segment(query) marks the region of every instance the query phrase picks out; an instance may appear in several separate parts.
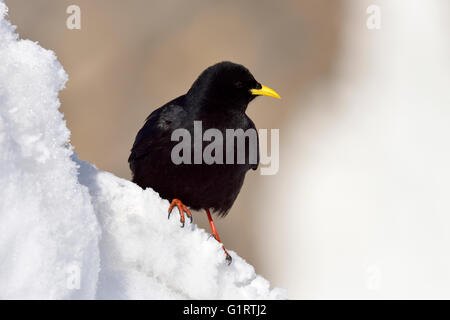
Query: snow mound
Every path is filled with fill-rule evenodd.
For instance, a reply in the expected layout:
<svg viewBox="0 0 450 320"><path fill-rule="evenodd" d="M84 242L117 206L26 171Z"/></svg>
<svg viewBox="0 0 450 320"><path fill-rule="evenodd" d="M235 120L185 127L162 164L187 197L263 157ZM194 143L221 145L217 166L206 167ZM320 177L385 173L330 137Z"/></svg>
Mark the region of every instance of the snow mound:
<svg viewBox="0 0 450 320"><path fill-rule="evenodd" d="M188 222L184 228L180 228L179 216L174 214L167 220L168 201L161 199L157 193L150 189L143 190L135 184L106 172L99 171L89 163L73 159L80 164L79 183L88 186L94 208L102 229L102 238L100 242L101 270L98 285L97 298L118 299L131 297L136 298L168 298L181 299L185 298L206 299L245 299L282 297L283 293L279 290L270 290L268 281L256 275L254 269L232 251L233 263L228 267L221 245L205 231Z"/></svg>
<svg viewBox="0 0 450 320"><path fill-rule="evenodd" d="M53 53L28 40L18 40L13 28L4 18L8 10L4 3L0 2L0 222L0 298L73 298L94 297L99 269L98 235L99 229L87 189L79 184L77 178L77 166L70 158L72 151L67 145L70 133L58 109L60 105L57 95L64 86L67 76ZM70 290L67 282L72 266L83 268L79 282L83 290Z"/></svg>
<svg viewBox="0 0 450 320"><path fill-rule="evenodd" d="M143 190L133 183L97 169L91 164L78 160L69 143L70 134L59 108L58 92L63 89L68 77L53 53L28 40L19 40L12 25L5 19L7 6L0 0L0 242L0 299L20 298L65 299L263 299L286 298L285 291L278 289L270 289L269 282L256 274L254 269L232 251L233 263L228 267L221 246L203 230L189 223L182 229L176 214L167 220L168 201L162 199L151 189Z"/></svg>

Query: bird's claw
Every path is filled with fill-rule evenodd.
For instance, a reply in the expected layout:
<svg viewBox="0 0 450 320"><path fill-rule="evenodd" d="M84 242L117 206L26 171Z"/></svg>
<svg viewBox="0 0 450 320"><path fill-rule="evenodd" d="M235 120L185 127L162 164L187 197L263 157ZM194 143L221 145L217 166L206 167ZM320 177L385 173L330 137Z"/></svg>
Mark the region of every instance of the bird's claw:
<svg viewBox="0 0 450 320"><path fill-rule="evenodd" d="M180 214L180 219L182 229L183 228L185 224L185 219L184 212L189 217L191 224L193 221L193 217L191 213L187 207L178 199L173 199L169 207L168 212L168 218L169 220L172 210L176 205Z"/></svg>
<svg viewBox="0 0 450 320"><path fill-rule="evenodd" d="M228 265L231 265L232 261L232 257L227 253L226 254L226 260Z"/></svg>
<svg viewBox="0 0 450 320"><path fill-rule="evenodd" d="M230 265L232 262L232 258L228 252L227 251L225 247L220 240L216 234L212 233L211 232L208 238L208 239L212 237L217 241L222 244L222 249L223 249L226 256L226 260L228 265Z"/></svg>
<svg viewBox="0 0 450 320"><path fill-rule="evenodd" d="M216 240L217 240L216 236L215 235L211 233L210 235L209 233L208 240L212 237Z"/></svg>

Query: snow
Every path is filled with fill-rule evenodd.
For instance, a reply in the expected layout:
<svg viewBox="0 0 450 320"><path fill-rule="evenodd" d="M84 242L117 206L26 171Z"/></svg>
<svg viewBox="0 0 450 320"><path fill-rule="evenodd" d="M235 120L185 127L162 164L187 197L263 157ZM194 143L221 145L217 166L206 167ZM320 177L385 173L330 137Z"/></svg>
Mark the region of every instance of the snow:
<svg viewBox="0 0 450 320"><path fill-rule="evenodd" d="M46 50L31 41L18 39L13 26L6 20L7 6L0 0L0 232L0 299L24 298L29 299L267 299L287 298L283 289L271 289L268 281L256 274L254 268L232 251L233 263L228 267L221 245L204 230L189 222L181 229L179 219L176 214L167 220L168 201L162 199L151 189L143 190L131 182L99 170L89 163L79 160L69 142L70 134L59 108L58 92L63 89L68 77L52 51Z"/></svg>

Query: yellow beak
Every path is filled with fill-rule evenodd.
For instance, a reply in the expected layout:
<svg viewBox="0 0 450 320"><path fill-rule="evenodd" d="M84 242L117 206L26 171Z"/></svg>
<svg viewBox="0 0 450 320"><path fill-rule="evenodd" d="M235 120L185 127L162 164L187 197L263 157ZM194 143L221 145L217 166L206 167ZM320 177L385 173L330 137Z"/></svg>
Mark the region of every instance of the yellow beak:
<svg viewBox="0 0 450 320"><path fill-rule="evenodd" d="M262 88L260 89L252 89L250 90L253 96L254 95L263 95L273 97L280 99L281 98L278 93L277 93L269 87L262 85Z"/></svg>

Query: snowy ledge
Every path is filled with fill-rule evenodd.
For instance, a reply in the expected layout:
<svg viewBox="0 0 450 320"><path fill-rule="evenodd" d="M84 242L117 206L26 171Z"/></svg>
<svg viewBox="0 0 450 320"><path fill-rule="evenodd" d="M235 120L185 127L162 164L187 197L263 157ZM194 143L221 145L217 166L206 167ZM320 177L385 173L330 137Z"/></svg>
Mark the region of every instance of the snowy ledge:
<svg viewBox="0 0 450 320"><path fill-rule="evenodd" d="M70 133L59 110L58 92L63 89L68 77L52 51L46 50L30 40L19 40L13 26L6 20L7 6L0 0L0 279L0 299L23 298L61 299L285 299L285 290L270 288L269 282L256 274L254 269L232 251L233 263L228 267L220 245L206 231L189 222L183 230L175 214L167 221L168 202L162 199L151 189L143 190L135 184L106 172L102 172L89 163L78 160L69 143Z"/></svg>

